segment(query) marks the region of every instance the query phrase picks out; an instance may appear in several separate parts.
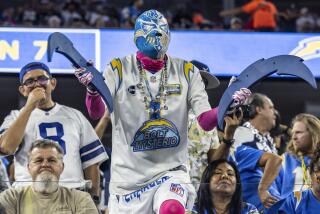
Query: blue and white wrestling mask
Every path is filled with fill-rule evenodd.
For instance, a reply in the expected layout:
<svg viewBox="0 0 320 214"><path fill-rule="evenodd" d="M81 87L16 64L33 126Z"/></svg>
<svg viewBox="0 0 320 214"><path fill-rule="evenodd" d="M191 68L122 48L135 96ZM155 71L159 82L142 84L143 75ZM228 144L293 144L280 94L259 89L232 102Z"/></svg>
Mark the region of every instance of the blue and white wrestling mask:
<svg viewBox="0 0 320 214"><path fill-rule="evenodd" d="M165 55L166 51L167 51L170 40L170 36L169 27L168 23L166 19L161 13L156 10L148 10L140 15L137 19L135 25L134 41L139 51L153 59L158 59Z"/></svg>

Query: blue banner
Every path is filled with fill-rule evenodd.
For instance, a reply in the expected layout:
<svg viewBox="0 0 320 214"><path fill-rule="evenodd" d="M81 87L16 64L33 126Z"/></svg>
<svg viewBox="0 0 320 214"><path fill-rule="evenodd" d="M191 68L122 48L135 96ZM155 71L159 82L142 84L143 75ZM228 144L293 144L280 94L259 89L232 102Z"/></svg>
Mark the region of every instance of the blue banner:
<svg viewBox="0 0 320 214"><path fill-rule="evenodd" d="M289 54L301 57L305 60L305 64L308 66L315 76L320 77L320 34L278 33L231 32L191 31L172 31L171 40L168 52L169 55L187 60L195 59L208 65L212 74L219 76L224 76L237 75L250 64L259 59L284 54ZM94 60L96 67L101 71L114 57L122 57L133 53L137 50L133 41L133 31L129 30L83 30L61 29L0 28L0 72L18 72L23 65L31 61L38 61L47 62L46 53L47 43L47 39L50 33L55 32L60 32L65 34L72 41L74 45L85 58ZM53 62L47 63L54 73L74 73L69 61L60 54L55 53L53 57Z"/></svg>

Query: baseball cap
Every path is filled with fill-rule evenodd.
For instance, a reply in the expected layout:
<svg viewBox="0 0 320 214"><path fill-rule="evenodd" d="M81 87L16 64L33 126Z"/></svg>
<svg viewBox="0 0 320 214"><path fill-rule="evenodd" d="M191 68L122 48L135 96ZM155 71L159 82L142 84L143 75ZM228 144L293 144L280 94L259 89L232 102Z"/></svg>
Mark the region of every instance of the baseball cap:
<svg viewBox="0 0 320 214"><path fill-rule="evenodd" d="M210 72L209 67L205 64L196 60L192 60L191 62L194 66L198 68L200 72L200 74L205 84L205 88L208 89L210 89L218 87L220 85L220 81L213 75Z"/></svg>
<svg viewBox="0 0 320 214"><path fill-rule="evenodd" d="M42 70L46 71L46 72L50 77L51 75L50 70L47 65L43 64L45 63L37 62L33 62L29 63L22 67L20 71L19 76L20 83L22 83L24 75L28 72L32 70L38 69L42 69Z"/></svg>

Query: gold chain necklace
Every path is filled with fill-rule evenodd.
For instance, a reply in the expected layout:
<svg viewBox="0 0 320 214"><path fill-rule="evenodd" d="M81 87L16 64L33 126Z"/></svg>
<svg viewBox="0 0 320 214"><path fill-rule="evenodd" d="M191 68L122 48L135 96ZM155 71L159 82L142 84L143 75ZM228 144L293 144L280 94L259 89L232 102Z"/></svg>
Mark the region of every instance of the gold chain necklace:
<svg viewBox="0 0 320 214"><path fill-rule="evenodd" d="M152 95L149 83L147 78L145 69L142 66L141 62L137 59L137 66L139 70L139 82L137 85L137 87L140 91L143 98L142 100L145 105L145 109L149 115L150 116L154 114L158 114L161 115L161 111L164 110L168 110L166 103L168 92L167 88L168 88L167 84L168 80L167 63L166 61L163 70L161 74L158 92L154 99ZM151 102L157 102L160 104L160 108L155 109L150 107ZM149 96L147 96L147 95L147 90L149 94Z"/></svg>

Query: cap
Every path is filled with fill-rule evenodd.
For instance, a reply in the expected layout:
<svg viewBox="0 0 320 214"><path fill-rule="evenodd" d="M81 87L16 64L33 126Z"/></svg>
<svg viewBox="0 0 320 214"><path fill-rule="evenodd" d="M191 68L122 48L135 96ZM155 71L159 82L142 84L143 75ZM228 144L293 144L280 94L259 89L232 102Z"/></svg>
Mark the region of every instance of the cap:
<svg viewBox="0 0 320 214"><path fill-rule="evenodd" d="M205 88L208 89L210 89L218 87L220 85L220 81L213 75L211 74L208 66L207 65L196 60L192 60L191 62L194 66L198 68L200 72L200 74L205 84Z"/></svg>
<svg viewBox="0 0 320 214"><path fill-rule="evenodd" d="M50 70L47 65L43 64L45 63L37 62L32 62L25 65L25 66L21 68L19 75L20 82L22 83L24 75L28 72L32 70L38 69L42 69L42 70L46 71L47 74L51 76Z"/></svg>

